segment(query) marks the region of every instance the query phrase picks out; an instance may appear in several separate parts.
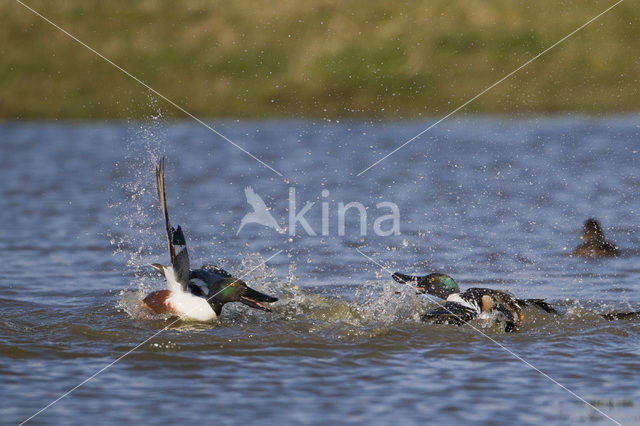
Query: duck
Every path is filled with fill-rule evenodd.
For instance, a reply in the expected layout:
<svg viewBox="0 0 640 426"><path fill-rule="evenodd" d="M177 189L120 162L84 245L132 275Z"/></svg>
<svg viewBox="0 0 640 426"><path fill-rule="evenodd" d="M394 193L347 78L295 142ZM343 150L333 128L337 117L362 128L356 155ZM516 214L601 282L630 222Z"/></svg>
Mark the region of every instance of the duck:
<svg viewBox="0 0 640 426"><path fill-rule="evenodd" d="M165 180L165 158L163 157L155 167L156 180L158 197L164 218L169 256L171 265L167 266L157 263L150 265L166 279L167 289L150 292L143 300L143 307L155 314L166 314L179 317L184 320L195 321L213 321L221 315L222 308L226 303L239 302L256 309L271 312L270 308L264 304L276 302L278 298L265 294L251 288L242 280L235 277L223 269L211 264L205 264L199 269L191 269L185 236L181 227L173 228L170 223L166 199Z"/></svg>
<svg viewBox="0 0 640 426"><path fill-rule="evenodd" d="M471 288L461 293L456 281L448 275L440 273L434 273L424 276L416 276L395 272L391 277L397 282L404 284L412 283L418 294L428 294L446 300L441 305L421 315L421 320L431 324L450 324L460 326L475 318L502 320L505 332L510 332L516 330L524 318L523 310L525 306L531 305L536 306L551 314L557 314L556 310L542 299L518 299L508 291L483 288Z"/></svg>
<svg viewBox="0 0 640 426"><path fill-rule="evenodd" d="M606 240L604 233L600 224L595 218L590 218L584 222L581 239L583 243L572 251L572 256L595 257L612 257L619 254L619 250L616 245Z"/></svg>

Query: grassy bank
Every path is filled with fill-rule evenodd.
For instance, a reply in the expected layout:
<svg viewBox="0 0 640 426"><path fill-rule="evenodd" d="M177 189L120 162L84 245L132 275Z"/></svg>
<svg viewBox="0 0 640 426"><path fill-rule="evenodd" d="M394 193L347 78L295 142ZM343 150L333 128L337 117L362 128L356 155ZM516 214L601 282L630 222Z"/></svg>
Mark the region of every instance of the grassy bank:
<svg viewBox="0 0 640 426"><path fill-rule="evenodd" d="M260 0L211 1L199 0L171 1L27 0L27 4L196 115L206 117L288 117L321 116L406 118L445 114L610 6L614 1L540 0L535 2L507 0L465 1L440 0L393 2L324 0L275 2ZM0 2L0 118L101 118L112 119L149 117L150 111L148 91L13 0ZM515 112L547 113L565 109L589 113L613 113L640 110L640 3L623 3L470 105L464 112L509 114ZM162 100L158 103L167 117L185 117Z"/></svg>

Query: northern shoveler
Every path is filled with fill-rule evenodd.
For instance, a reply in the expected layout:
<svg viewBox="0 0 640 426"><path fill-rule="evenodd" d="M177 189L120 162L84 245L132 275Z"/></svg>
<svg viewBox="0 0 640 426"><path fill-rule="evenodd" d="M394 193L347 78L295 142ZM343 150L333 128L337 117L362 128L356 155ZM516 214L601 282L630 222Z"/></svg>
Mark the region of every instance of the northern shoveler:
<svg viewBox="0 0 640 426"><path fill-rule="evenodd" d="M166 278L168 289L155 291L146 296L143 301L145 307L151 311L159 314L166 313L176 315L184 319L199 321L209 321L217 318L221 313L223 305L230 302L240 302L253 308L269 311L271 310L261 302L269 303L277 301L277 298L259 292L251 288L243 281L234 277L222 269L210 265L206 265L199 269L190 270L190 263L184 233L179 225L176 229L171 227L167 208L164 175L164 167L165 161L163 157L155 168L158 197L165 221L166 233L171 266L164 266L160 264L151 265Z"/></svg>
<svg viewBox="0 0 640 426"><path fill-rule="evenodd" d="M511 331L517 328L524 317L522 311L525 306L530 305L537 306L549 313L557 314L557 311L542 299L517 299L510 293L506 291L483 288L471 288L461 293L456 281L446 274L434 273L424 276L412 276L396 272L391 277L399 283L411 283L419 293L426 293L445 300L444 303L422 315L421 320L433 324L448 324L461 325L475 318L490 318L503 319L505 324L505 331Z"/></svg>

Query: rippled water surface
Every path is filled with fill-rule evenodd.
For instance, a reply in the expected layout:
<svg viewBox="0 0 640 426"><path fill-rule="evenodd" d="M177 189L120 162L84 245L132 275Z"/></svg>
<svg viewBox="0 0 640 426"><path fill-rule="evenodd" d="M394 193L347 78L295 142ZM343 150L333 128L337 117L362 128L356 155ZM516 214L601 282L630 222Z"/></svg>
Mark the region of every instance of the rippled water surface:
<svg viewBox="0 0 640 426"><path fill-rule="evenodd" d="M600 312L640 310L640 121L637 117L577 118L516 120L484 118L457 119L442 124L358 177L358 173L427 126L426 122L389 123L308 121L212 122L220 131L280 173L283 178L197 124L163 122L104 124L64 123L0 123L1 232L0 237L0 417L3 424L20 423L131 350L135 350L32 419L35 424L77 424L150 423L156 424L403 423L497 424L640 423L640 320L605 321ZM167 154L167 192L172 222L185 228L193 264L216 263L243 277L252 287L280 297L270 313L227 304L218 323L192 323L140 316L137 307L144 295L165 285L147 264L168 261L161 216L155 197L153 162ZM391 281L385 268L413 273L440 271L453 275L462 287L481 286L509 290L520 297L545 298L563 313L557 318L528 307L520 331L506 334L491 324L476 322L464 327L424 325L418 318L433 302ZM621 247L621 257L588 261L568 255L579 242L582 223L592 215L601 221L608 237ZM285 233L250 223L236 235L242 217L250 211L243 192L250 185L264 200ZM374 221L391 212L381 202L395 203L400 213L400 235L376 236ZM339 203L361 202L368 215L362 236L356 208L348 210L341 236ZM314 237L298 222L294 233L289 210L313 202L305 216ZM389 230L391 221L382 221L382 231Z"/></svg>

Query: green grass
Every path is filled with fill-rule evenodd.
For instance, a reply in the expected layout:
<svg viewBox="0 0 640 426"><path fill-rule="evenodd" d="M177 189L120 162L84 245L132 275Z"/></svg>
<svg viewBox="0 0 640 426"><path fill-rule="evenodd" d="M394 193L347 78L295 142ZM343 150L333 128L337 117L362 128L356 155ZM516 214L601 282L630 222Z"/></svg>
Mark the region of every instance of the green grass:
<svg viewBox="0 0 640 426"><path fill-rule="evenodd" d="M611 5L614 1L552 0L525 2L511 0L351 1L323 0L275 2L259 0L207 1L37 0L26 0L28 4L154 88L200 117L377 117L395 119L441 115L452 110ZM0 118L24 118L115 119L148 117L152 111L147 90L13 0L0 2ZM466 113L549 113L568 110L596 114L638 111L640 62L640 3L623 3L467 107ZM162 100L159 104L167 117L183 118L183 114Z"/></svg>

